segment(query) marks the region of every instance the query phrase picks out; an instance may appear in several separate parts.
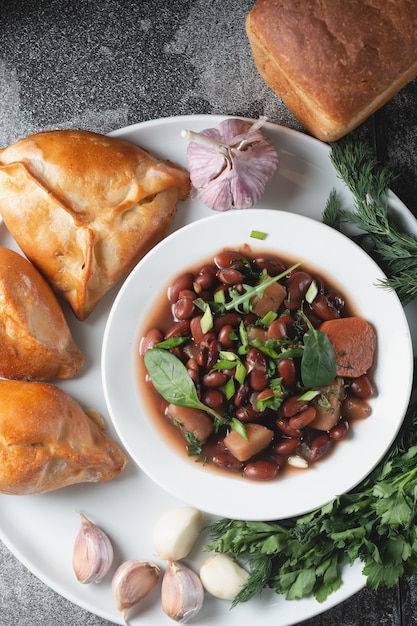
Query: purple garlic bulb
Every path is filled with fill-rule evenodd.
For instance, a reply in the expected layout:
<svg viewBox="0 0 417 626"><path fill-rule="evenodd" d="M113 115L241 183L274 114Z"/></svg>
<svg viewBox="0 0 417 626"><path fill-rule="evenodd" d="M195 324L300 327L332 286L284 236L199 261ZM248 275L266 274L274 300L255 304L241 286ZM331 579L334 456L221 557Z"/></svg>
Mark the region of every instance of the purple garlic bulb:
<svg viewBox="0 0 417 626"><path fill-rule="evenodd" d="M278 167L278 157L276 151L266 140L259 129L267 121L264 117L253 123L241 119L229 118L220 123L218 127L204 130L200 133L186 130L181 134L190 141L187 148L187 156L192 188L192 197L199 197L203 203L213 210L224 211L234 208L242 209L251 207L260 199L264 192L266 184Z"/></svg>

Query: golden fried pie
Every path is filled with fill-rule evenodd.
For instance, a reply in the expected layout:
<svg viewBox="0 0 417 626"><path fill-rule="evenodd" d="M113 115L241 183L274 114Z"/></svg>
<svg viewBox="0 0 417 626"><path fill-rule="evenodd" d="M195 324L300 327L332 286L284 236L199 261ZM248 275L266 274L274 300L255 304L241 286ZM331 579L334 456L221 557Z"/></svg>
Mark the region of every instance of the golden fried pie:
<svg viewBox="0 0 417 626"><path fill-rule="evenodd" d="M127 460L125 455L117 443L98 426L72 397L53 384L42 382L0 380L0 493L14 495L24 495L45 493L78 483L109 481L118 475L125 467Z"/></svg>
<svg viewBox="0 0 417 626"><path fill-rule="evenodd" d="M175 215L178 201L188 196L190 184L188 171L171 162L158 159L140 147L120 139L82 130L57 130L37 133L0 150L0 212L8 229L27 257L45 276L55 291L68 301L79 320L86 319L106 292L129 273L136 263L157 243L165 237Z"/></svg>
<svg viewBox="0 0 417 626"><path fill-rule="evenodd" d="M19 253L4 247L0 247L0 377L15 379L61 379L73 377L83 365L83 355L74 340L65 318L60 304L48 283L33 265Z"/></svg>

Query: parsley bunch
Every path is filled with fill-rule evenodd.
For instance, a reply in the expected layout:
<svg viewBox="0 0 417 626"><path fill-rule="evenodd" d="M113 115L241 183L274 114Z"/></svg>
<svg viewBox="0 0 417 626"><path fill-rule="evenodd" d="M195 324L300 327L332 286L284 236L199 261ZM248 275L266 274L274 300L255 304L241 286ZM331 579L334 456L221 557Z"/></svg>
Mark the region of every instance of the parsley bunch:
<svg viewBox="0 0 417 626"><path fill-rule="evenodd" d="M335 189L330 193L322 220L329 225L343 232L344 225L349 223L356 226L361 232L354 239L369 252L387 275L387 279L383 283L384 287L395 290L402 303L406 305L417 297L417 237L403 231L390 211L389 202L389 186L393 179L393 174L386 168L379 165L368 147L364 143L355 142L350 137L331 145L330 158L339 176L345 183L353 195L355 211L343 210Z"/></svg>
<svg viewBox="0 0 417 626"><path fill-rule="evenodd" d="M301 598L313 594L317 601L322 602L342 585L341 567L358 559L364 564L363 571L369 588L390 587L397 583L399 576L417 574L417 405L412 405L409 409L400 432L388 455L358 487L310 513L297 518L276 522L256 522L222 519L210 527L213 542L204 549L227 553L247 561L250 572L249 580L233 601L233 605L247 601L265 588L271 588L289 600Z"/></svg>

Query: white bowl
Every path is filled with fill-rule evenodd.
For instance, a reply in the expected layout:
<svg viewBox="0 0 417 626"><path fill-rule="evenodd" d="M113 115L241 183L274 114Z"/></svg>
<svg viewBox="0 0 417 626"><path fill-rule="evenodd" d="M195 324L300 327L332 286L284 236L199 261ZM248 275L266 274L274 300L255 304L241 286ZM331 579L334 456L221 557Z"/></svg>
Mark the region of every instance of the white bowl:
<svg viewBox="0 0 417 626"><path fill-rule="evenodd" d="M110 313L105 331L102 355L102 377L107 406L116 431L129 454L142 470L163 489L180 499L206 512L223 517L250 520L267 520L288 518L302 514L324 504L358 484L379 462L395 438L408 406L412 383L413 359L409 328L403 309L395 293L377 285L385 276L371 258L347 237L315 220L298 215L274 210L250 209L216 214L192 223L175 232L160 243L136 266L121 288ZM180 453L161 435L140 394L138 379L138 342L151 318L153 308L175 276L191 267L207 261L223 248L235 249L247 243L255 251L274 251L277 255L304 262L306 267L321 272L334 284L341 286L355 312L372 323L377 333L377 352L373 374L377 395L371 399L372 413L367 419L355 422L348 438L336 446L335 452L307 469L287 473L271 481L260 482L220 474ZM265 240L256 240L250 236L253 229L267 233Z"/></svg>

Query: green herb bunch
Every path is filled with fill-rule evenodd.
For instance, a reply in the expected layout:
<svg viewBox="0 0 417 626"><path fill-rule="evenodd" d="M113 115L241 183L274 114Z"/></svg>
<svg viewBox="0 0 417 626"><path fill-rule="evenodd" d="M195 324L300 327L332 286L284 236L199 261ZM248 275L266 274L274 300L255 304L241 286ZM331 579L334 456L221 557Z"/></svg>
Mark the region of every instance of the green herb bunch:
<svg viewBox="0 0 417 626"><path fill-rule="evenodd" d="M369 588L389 587L397 583L399 576L417 574L417 408L414 404L409 409L400 433L388 455L370 475L354 490L338 497L326 505L310 513L297 518L276 522L254 522L223 519L212 525L210 530L213 541L204 550L228 553L246 561L251 572L248 581L233 601L233 605L247 601L268 587L292 600L312 595L321 603L342 585L341 571L343 566L359 559L363 564L363 571Z"/></svg>
<svg viewBox="0 0 417 626"><path fill-rule="evenodd" d="M390 171L378 164L370 149L365 144L348 139L331 145L330 158L339 176L345 183L353 195L355 206L355 211L345 210L341 207L341 202L335 190L331 191L323 216L323 222L343 232L345 225L349 223L358 227L361 232L354 239L367 250L380 266L388 278L382 282L384 287L395 290L402 303L406 305L417 297L417 238L401 229L389 207L389 187L394 177Z"/></svg>

